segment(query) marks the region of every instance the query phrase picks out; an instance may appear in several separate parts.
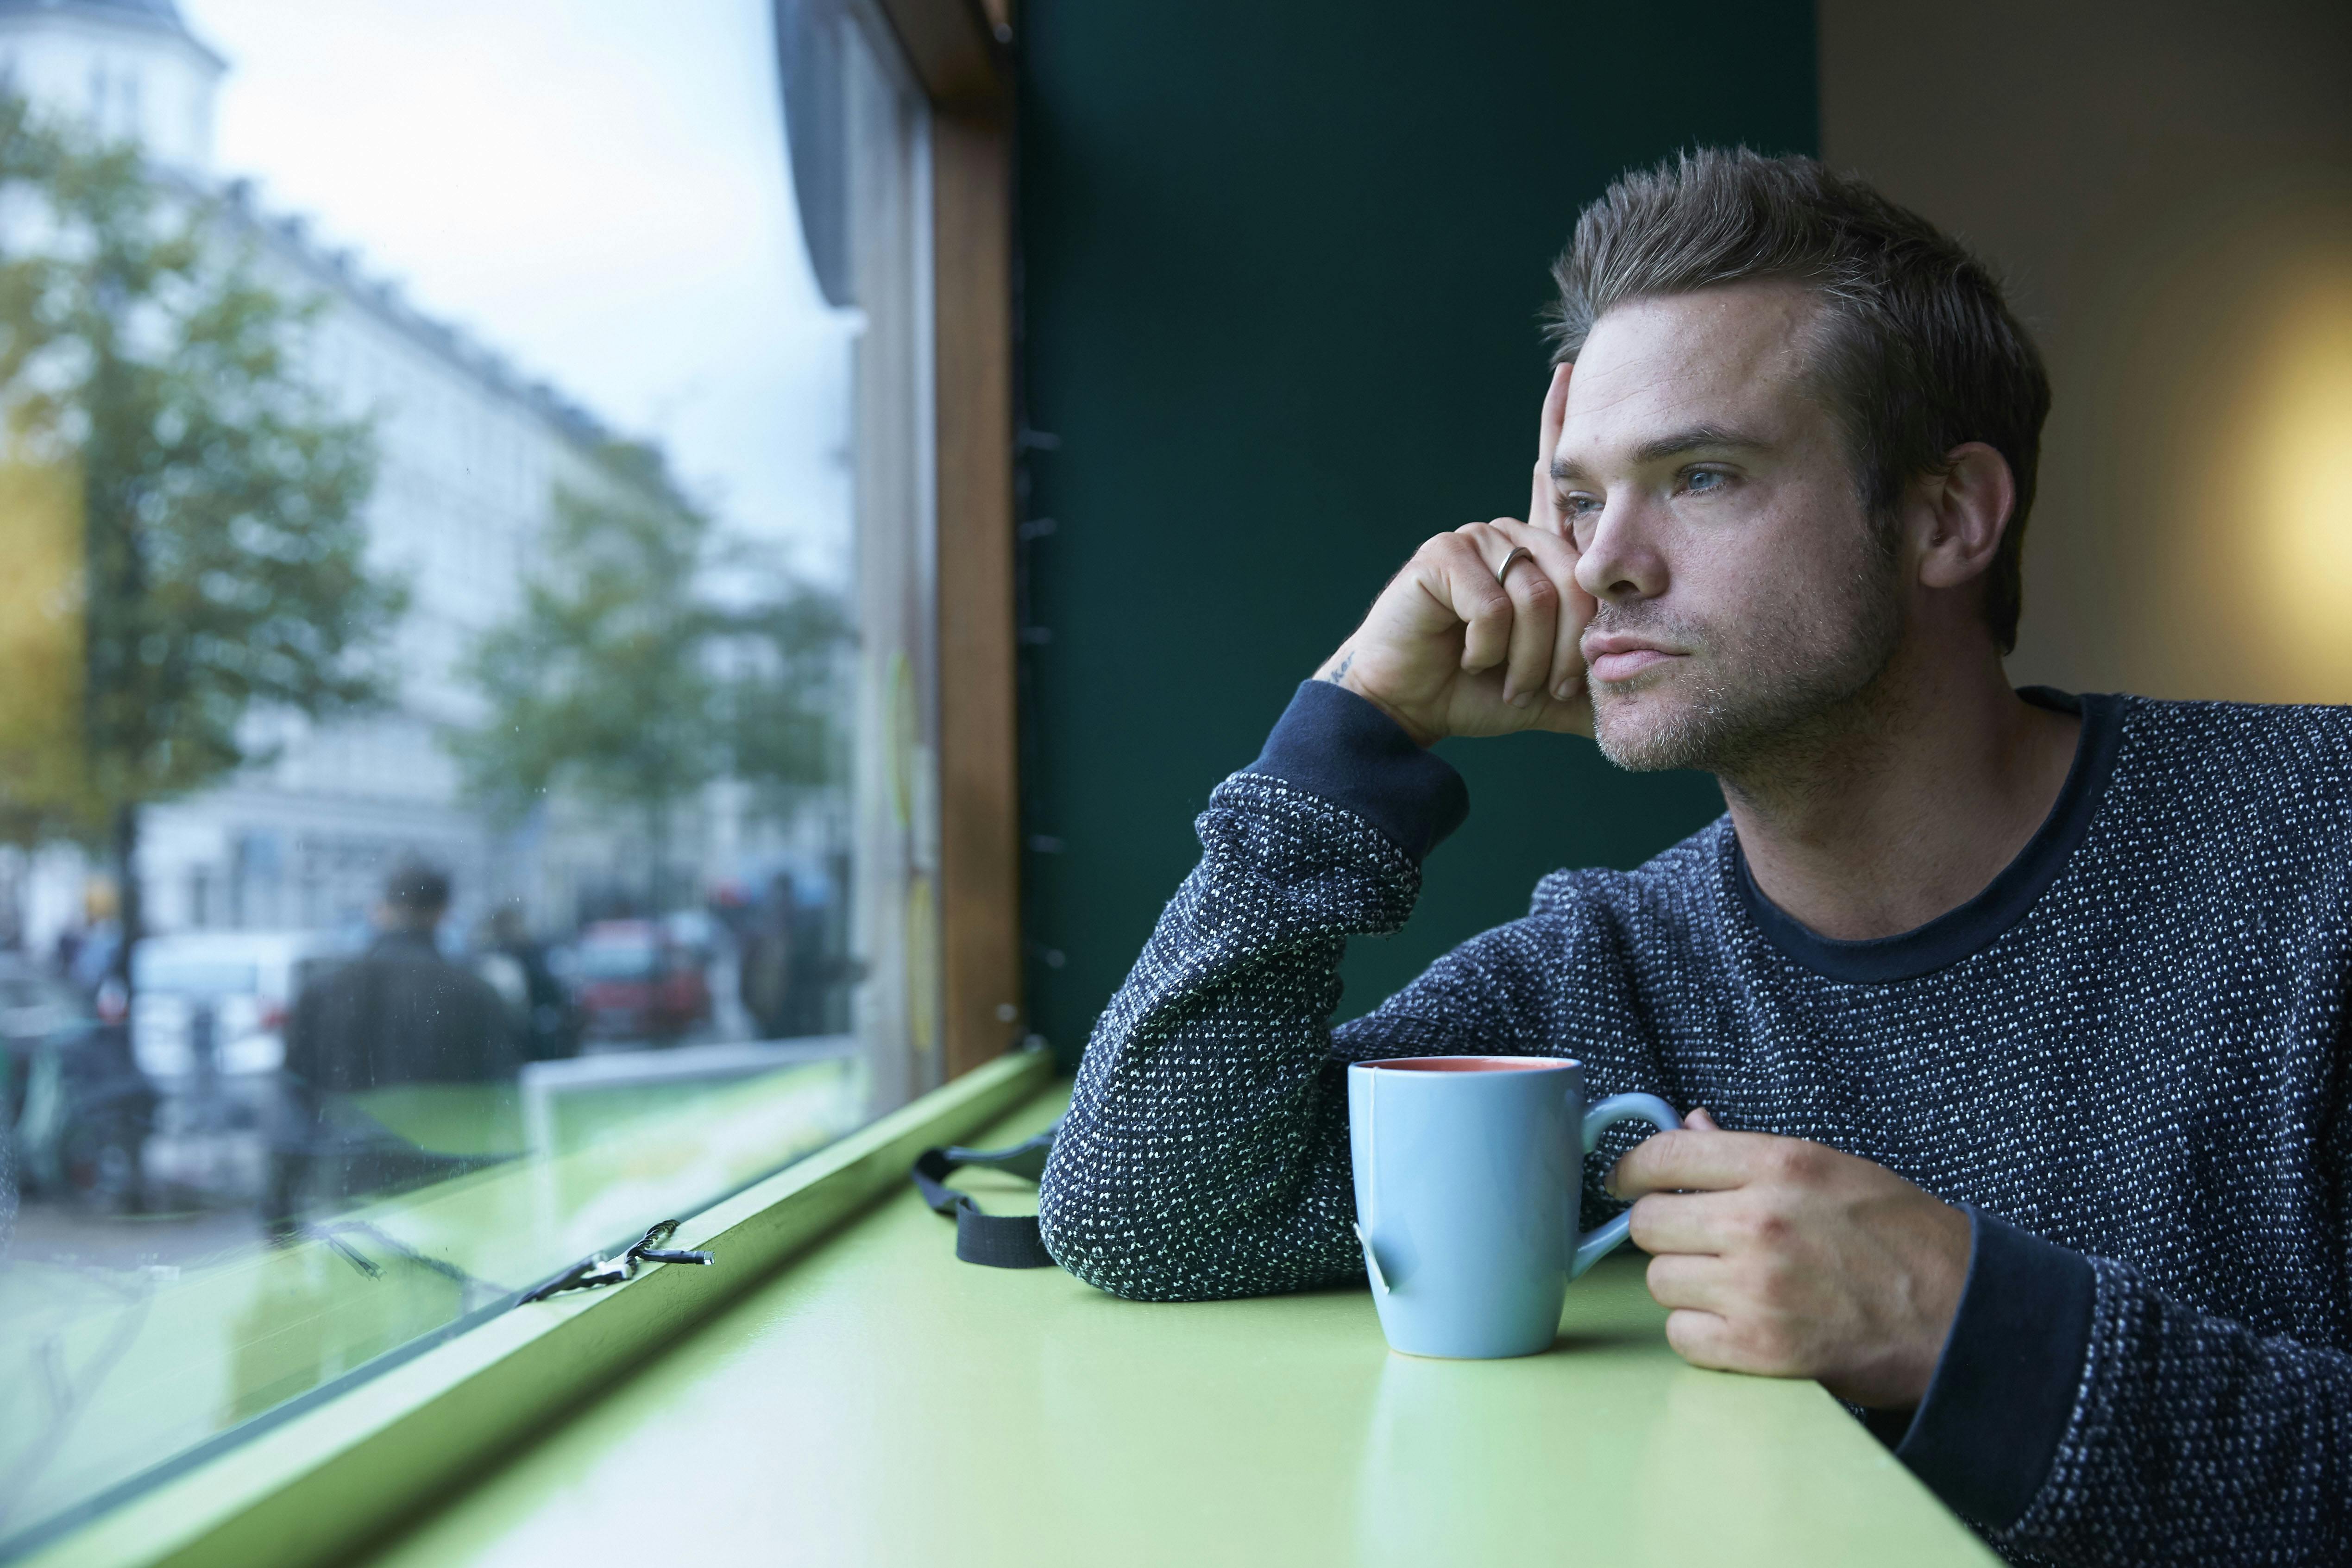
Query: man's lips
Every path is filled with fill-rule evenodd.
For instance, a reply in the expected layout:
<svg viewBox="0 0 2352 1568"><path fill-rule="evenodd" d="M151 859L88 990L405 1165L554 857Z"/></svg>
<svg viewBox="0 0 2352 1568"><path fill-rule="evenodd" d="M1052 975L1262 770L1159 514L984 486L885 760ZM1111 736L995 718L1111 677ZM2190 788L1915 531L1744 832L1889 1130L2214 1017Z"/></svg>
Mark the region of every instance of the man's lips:
<svg viewBox="0 0 2352 1568"><path fill-rule="evenodd" d="M1620 635L1607 635L1584 638L1580 647L1587 659L1591 679L1604 682L1621 681L1676 658L1686 657L1680 651L1662 647L1641 637Z"/></svg>

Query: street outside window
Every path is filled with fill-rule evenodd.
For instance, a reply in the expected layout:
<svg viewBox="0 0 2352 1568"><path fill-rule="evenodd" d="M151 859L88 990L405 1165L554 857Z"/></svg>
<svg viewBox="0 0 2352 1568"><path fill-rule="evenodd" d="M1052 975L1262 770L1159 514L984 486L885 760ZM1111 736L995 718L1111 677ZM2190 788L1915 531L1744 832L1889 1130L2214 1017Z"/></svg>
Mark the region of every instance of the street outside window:
<svg viewBox="0 0 2352 1568"><path fill-rule="evenodd" d="M516 1301L575 1263L742 1188L940 1080L928 111L879 18L854 5L445 0L0 0L0 1553L73 1524L172 1461Z"/></svg>

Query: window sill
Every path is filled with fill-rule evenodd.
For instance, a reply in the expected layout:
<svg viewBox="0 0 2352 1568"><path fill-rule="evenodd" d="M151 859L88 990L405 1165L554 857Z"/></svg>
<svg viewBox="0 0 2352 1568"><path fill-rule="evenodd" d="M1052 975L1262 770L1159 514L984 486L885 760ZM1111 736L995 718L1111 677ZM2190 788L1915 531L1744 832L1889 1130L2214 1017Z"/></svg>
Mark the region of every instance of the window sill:
<svg viewBox="0 0 2352 1568"><path fill-rule="evenodd" d="M779 1264L902 1183L917 1152L976 1132L1037 1091L1054 1073L1050 1056L1023 1052L992 1061L686 1221L671 1246L713 1250L717 1268L655 1267L625 1285L512 1309L231 1446L136 1492L69 1532L26 1543L26 1568L129 1568L159 1563L291 1568L335 1560L412 1516L423 1505L529 1443L534 1432L771 1274Z"/></svg>

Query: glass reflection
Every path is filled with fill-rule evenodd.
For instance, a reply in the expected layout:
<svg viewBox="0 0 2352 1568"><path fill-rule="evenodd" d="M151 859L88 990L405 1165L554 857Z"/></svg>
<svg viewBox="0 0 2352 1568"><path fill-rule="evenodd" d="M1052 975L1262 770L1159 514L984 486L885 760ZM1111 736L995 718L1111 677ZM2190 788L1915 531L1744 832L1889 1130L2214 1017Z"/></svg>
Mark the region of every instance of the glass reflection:
<svg viewBox="0 0 2352 1568"><path fill-rule="evenodd" d="M416 863L394 871L373 914L378 935L364 952L305 984L286 1026L281 1101L270 1144L261 1216L273 1237L298 1234L300 1215L314 1203L338 1208L353 1196L446 1179L520 1152L512 1112L522 1057L508 1004L487 980L444 957L435 940L450 901L450 879L434 868Z"/></svg>
<svg viewBox="0 0 2352 1568"><path fill-rule="evenodd" d="M361 0L289 11L275 0L0 0L0 1556L62 1528L177 1454L519 1294L660 1219L698 1211L938 1079L935 814L925 109L878 19L856 3L821 7L835 88L826 155L854 172L830 243L855 294L829 300L809 270L791 203L770 0L652 10L624 0Z"/></svg>

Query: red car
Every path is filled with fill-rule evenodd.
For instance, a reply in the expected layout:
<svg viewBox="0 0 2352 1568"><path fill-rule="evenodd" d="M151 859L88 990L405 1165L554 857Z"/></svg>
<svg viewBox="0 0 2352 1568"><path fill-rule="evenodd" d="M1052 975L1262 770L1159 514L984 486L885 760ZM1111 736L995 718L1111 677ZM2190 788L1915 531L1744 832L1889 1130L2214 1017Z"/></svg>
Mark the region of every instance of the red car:
<svg viewBox="0 0 2352 1568"><path fill-rule="evenodd" d="M711 999L700 956L670 940L657 922L631 920L596 922L585 929L575 949L575 978L585 1029L592 1037L671 1039L711 1016Z"/></svg>

